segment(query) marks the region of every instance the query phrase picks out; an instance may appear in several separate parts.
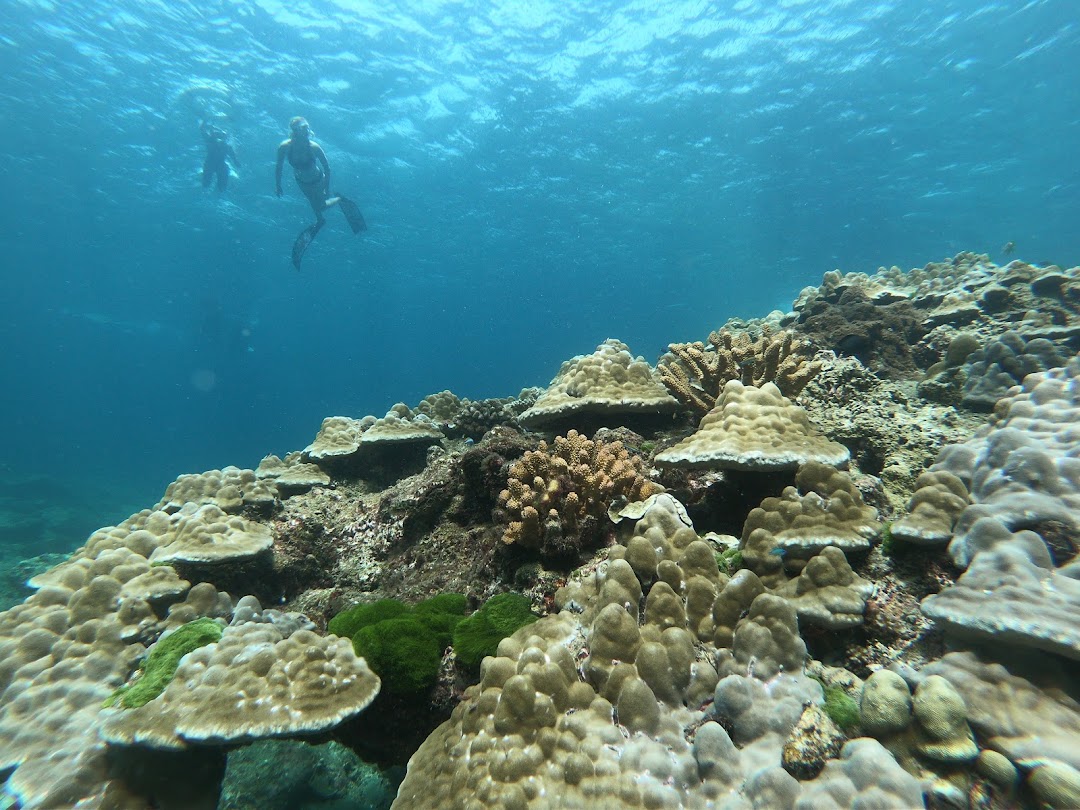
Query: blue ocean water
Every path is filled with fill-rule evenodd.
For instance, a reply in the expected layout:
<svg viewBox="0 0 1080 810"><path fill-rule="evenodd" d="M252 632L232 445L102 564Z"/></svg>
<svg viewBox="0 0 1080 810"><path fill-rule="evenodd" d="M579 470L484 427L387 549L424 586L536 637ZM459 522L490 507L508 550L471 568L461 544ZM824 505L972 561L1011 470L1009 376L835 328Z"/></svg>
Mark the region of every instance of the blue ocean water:
<svg viewBox="0 0 1080 810"><path fill-rule="evenodd" d="M918 266L964 250L998 252L1010 240L1026 260L1076 264L1080 249L1080 30L1071 0L895 0L408 2L346 0L199 2L9 0L0 19L3 292L0 298L3 452L0 492L32 484L38 498L0 498L0 540L45 540L20 524L18 512L59 504L75 513L71 542L156 500L175 475L231 464L254 467L263 455L306 446L326 414L373 415L445 388L476 400L548 383L561 361L616 336L653 362L668 342L701 339L728 318L788 308L793 297L828 271ZM312 214L286 169L284 200L273 195L274 153L293 115L307 116L332 165L335 187L358 201L370 230L354 237L334 210L297 274L289 263L290 246ZM241 164L224 194L200 187L203 117L228 130Z"/></svg>

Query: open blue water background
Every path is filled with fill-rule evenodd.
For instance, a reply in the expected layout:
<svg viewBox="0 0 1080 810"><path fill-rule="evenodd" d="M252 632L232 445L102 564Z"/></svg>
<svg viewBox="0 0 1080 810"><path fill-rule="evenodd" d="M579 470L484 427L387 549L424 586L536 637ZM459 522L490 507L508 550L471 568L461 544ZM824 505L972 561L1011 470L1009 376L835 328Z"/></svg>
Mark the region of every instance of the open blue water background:
<svg viewBox="0 0 1080 810"><path fill-rule="evenodd" d="M561 361L616 336L652 362L670 341L702 339L726 319L788 308L795 294L833 268L873 272L879 265L918 266L968 249L992 253L1012 239L1026 260L1075 264L1080 256L1080 19L1072 0L977 2L973 0L638 2L372 2L8 0L0 17L2 342L0 540L76 546L88 531L154 502L174 476L304 447L327 414L376 415L445 387L470 398L508 395L551 380ZM273 195L273 158L292 115L307 116L333 167L336 187L359 202L371 230L355 238L335 211L297 274L289 264L290 245L312 214L286 170L284 200ZM243 165L223 196L199 187L203 115L229 129Z"/></svg>

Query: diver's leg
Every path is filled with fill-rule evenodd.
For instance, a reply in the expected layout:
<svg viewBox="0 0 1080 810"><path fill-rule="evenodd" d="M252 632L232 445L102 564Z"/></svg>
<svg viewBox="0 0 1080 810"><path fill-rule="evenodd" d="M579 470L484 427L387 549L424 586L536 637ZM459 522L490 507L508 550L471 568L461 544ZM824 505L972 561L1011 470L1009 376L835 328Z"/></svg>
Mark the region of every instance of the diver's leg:
<svg viewBox="0 0 1080 810"><path fill-rule="evenodd" d="M339 202L340 198L339 196L330 196L331 192L329 190L329 179L324 177L324 178L321 184L321 192L324 202L324 209L334 206Z"/></svg>
<svg viewBox="0 0 1080 810"><path fill-rule="evenodd" d="M202 173L202 185L205 190L210 187L213 177L213 168L209 162L205 162Z"/></svg>
<svg viewBox="0 0 1080 810"><path fill-rule="evenodd" d="M224 192L227 188L229 173L228 167L224 164L223 164L217 168L217 188L218 192Z"/></svg>
<svg viewBox="0 0 1080 810"><path fill-rule="evenodd" d="M323 196L321 183L302 183L298 182L298 184L311 205L312 209L316 216L316 222L320 224L325 221L323 211L325 208L325 201Z"/></svg>

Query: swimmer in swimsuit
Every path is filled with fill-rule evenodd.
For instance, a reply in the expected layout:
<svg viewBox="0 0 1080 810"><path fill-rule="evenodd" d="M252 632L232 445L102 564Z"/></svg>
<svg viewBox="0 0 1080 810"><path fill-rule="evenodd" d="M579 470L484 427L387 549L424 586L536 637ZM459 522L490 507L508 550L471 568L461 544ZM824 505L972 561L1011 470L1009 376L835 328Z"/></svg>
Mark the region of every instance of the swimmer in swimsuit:
<svg viewBox="0 0 1080 810"><path fill-rule="evenodd" d="M317 218L317 225L324 221L323 211L339 202L339 197L329 197L330 171L328 161L322 148L310 138L310 128L308 122L302 117L294 117L290 122L291 137L283 141L278 147L275 180L276 195L280 197L283 193L282 182L283 163L287 159L292 167L297 184L308 199Z"/></svg>
<svg viewBox="0 0 1080 810"><path fill-rule="evenodd" d="M333 206L340 207L354 233L367 229L362 214L355 203L342 195L330 196L330 168L322 147L312 140L309 124L304 118L298 116L290 120L290 137L278 146L275 177L275 188L277 196L283 196L282 175L284 163L287 159L293 169L296 182L308 200L316 216L316 222L301 232L293 245L292 258L295 267L300 270L300 262L308 246L325 224L324 210Z"/></svg>

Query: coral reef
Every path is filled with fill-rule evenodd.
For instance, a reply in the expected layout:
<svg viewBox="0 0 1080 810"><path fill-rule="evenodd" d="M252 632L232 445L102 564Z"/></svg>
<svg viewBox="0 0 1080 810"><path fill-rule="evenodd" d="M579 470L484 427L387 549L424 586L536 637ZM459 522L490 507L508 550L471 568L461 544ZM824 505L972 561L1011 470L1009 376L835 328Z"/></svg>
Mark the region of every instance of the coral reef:
<svg viewBox="0 0 1080 810"><path fill-rule="evenodd" d="M92 533L81 547L30 572L26 599L0 614L0 805L22 807L292 807L348 805L422 807L956 807L968 810L1067 808L1080 802L1080 710L1074 674L1080 654L1080 470L1077 466L1080 414L1080 270L989 262L984 255L964 254L910 272L829 273L785 314L728 324L703 344L676 344L657 370L615 340L565 363L549 389L472 403L445 390L376 418L330 417L307 449L265 458L256 471L232 467L179 477L154 506ZM409 769L400 788L356 757ZM708 411L694 433L678 408ZM553 438L530 429L577 427Z"/></svg>

